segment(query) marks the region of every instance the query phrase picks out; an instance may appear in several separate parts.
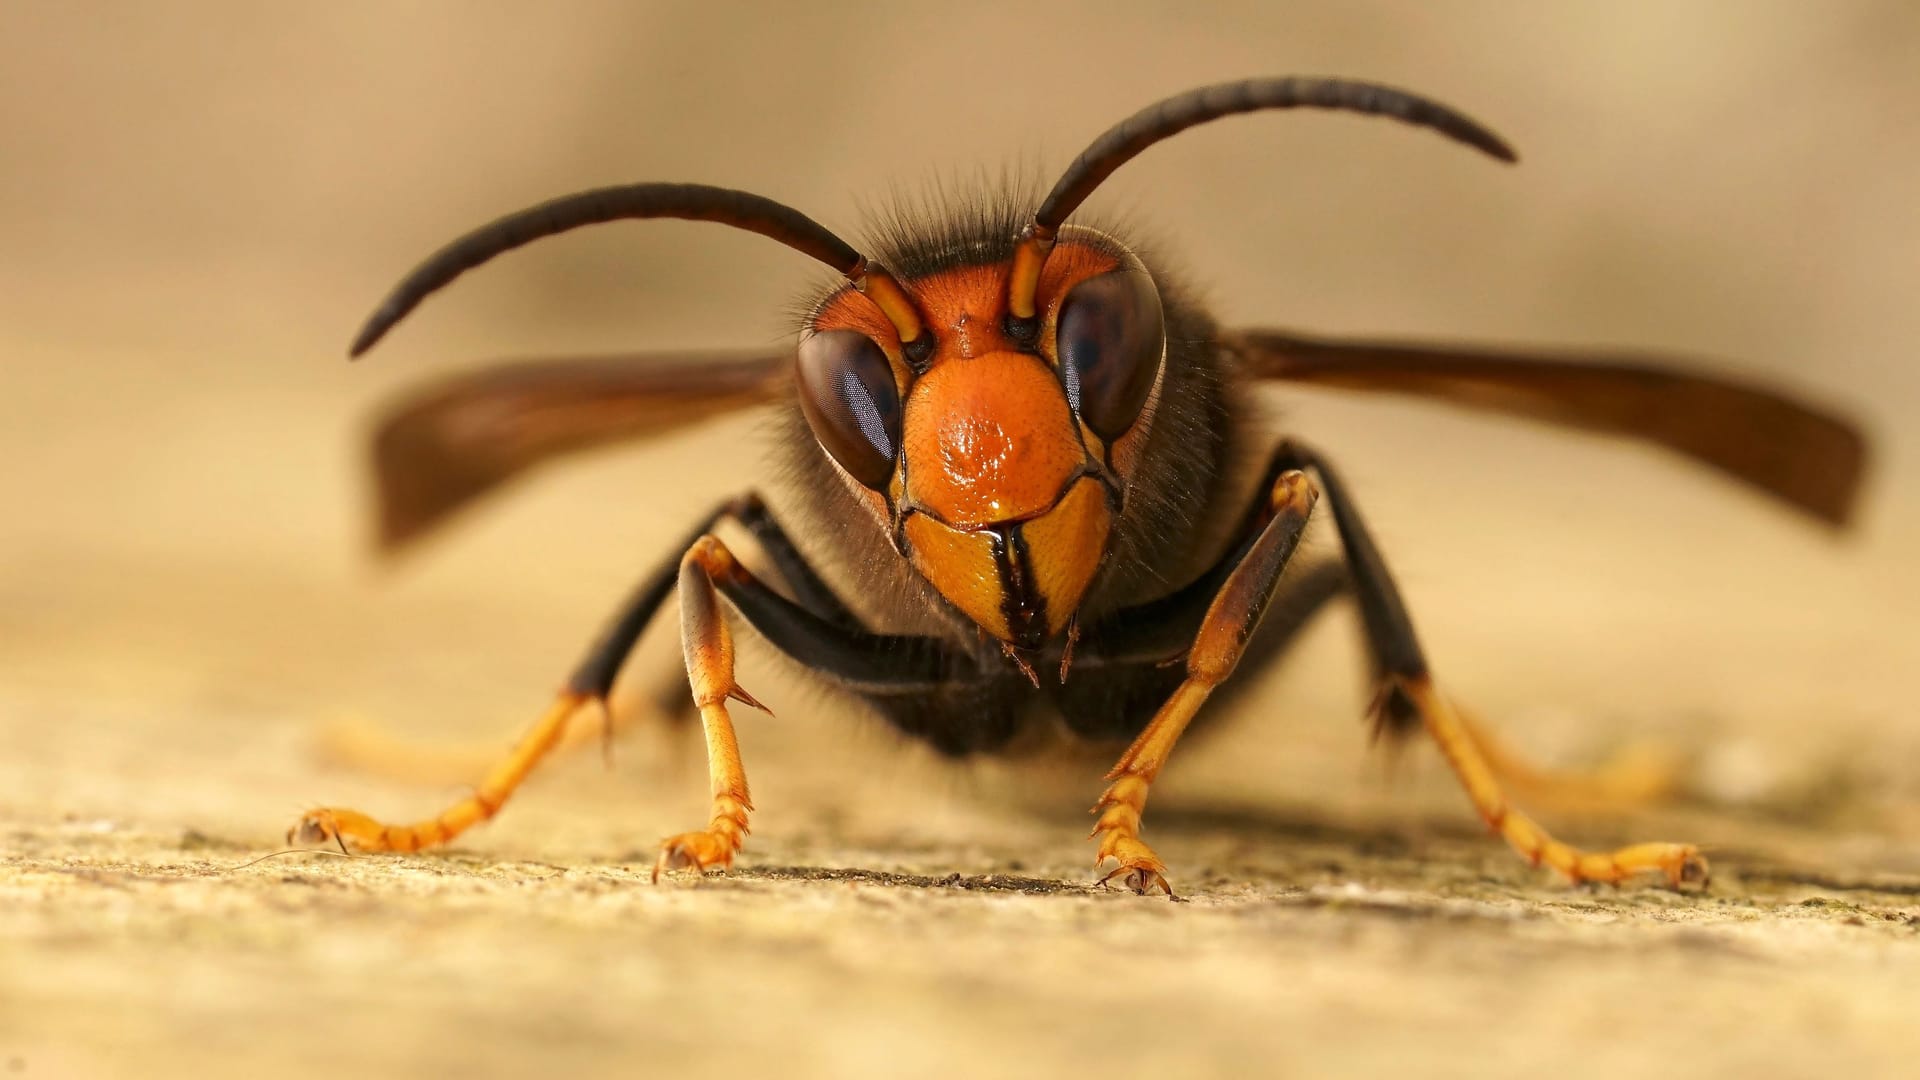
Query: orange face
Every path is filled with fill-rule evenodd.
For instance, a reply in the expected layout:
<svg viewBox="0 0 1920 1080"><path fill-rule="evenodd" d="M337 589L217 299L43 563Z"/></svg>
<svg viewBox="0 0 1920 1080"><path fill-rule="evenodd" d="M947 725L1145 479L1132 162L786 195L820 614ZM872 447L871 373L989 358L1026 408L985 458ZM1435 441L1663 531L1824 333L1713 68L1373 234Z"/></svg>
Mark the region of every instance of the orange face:
<svg viewBox="0 0 1920 1080"><path fill-rule="evenodd" d="M980 627L1010 646L1031 650L1066 631L1103 561L1135 453L1151 419L1149 393L1165 346L1156 293L1135 260L1068 235L1048 259L1037 296L1038 330L1022 342L1006 323L1007 264L963 267L906 283L933 347L913 363L892 325L865 296L845 289L824 304L801 351L802 402L818 438L921 575ZM1118 338L1149 336L1112 315L1112 294L1131 307L1151 298L1151 371L1138 371L1147 347ZM1139 399L1103 407L1102 396ZM1122 290L1104 284L1117 275L1127 278ZM1110 416L1132 410L1123 423Z"/></svg>

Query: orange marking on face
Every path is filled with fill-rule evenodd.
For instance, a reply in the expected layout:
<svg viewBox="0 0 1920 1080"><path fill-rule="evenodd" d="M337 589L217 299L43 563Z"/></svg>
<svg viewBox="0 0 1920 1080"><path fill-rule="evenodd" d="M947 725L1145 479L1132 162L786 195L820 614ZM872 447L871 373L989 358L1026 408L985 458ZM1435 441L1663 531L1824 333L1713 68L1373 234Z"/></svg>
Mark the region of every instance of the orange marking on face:
<svg viewBox="0 0 1920 1080"><path fill-rule="evenodd" d="M1086 458L1063 391L1053 371L1036 356L997 351L980 357L943 362L916 381L905 406L903 441L909 497L958 529L974 528L1033 517L1052 505Z"/></svg>
<svg viewBox="0 0 1920 1080"><path fill-rule="evenodd" d="M925 516L916 514L908 517L904 527L911 549L913 566L948 600L988 632L1004 640L1010 633L1002 605L1003 595L990 534L982 532L959 532Z"/></svg>
<svg viewBox="0 0 1920 1080"><path fill-rule="evenodd" d="M1025 549L1024 566L1032 572L1024 580L996 556L996 540L993 531L954 529L924 514L911 514L904 523L914 566L939 592L981 627L1002 640L1011 640L1015 632L1009 624L1008 608L1044 611L1046 635L1059 635L1069 625L1102 562L1112 520L1101 482L1088 476L1072 485L1062 499L1039 515L1011 528L1010 559L1015 549ZM1019 595L1009 596L1009 589L1019 590Z"/></svg>
<svg viewBox="0 0 1920 1080"><path fill-rule="evenodd" d="M1040 593L1045 603L1049 633L1061 633L1072 617L1100 565L1110 526L1110 514L1103 485L1092 477L1079 480L1055 508L1020 527Z"/></svg>

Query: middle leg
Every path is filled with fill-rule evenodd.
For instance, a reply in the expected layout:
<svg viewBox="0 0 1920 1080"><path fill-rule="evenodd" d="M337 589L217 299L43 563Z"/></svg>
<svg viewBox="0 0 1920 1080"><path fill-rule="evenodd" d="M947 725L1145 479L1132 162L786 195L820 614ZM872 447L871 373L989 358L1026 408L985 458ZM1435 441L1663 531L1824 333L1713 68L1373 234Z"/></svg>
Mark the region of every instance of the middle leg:
<svg viewBox="0 0 1920 1080"><path fill-rule="evenodd" d="M772 645L846 688L865 692L910 693L970 674L972 662L933 639L864 631L787 542L768 550L801 603L786 598L753 577L709 530L718 518L738 515L763 541L778 530L769 517L756 529L752 518L765 512L752 497L726 504L703 523L680 549L684 554L648 578L581 663L556 701L507 757L493 767L474 793L434 817L409 825L388 825L355 810L327 807L308 812L289 833L289 842L349 846L364 851L414 851L441 844L495 815L530 772L560 742L572 716L590 704L601 704L634 643L671 592L679 592L687 673L707 737L714 812L707 829L672 837L663 845L660 867L726 865L740 845L750 804L732 724L724 703L730 697L757 705L734 681L732 640L715 594L723 594Z"/></svg>
<svg viewBox="0 0 1920 1080"><path fill-rule="evenodd" d="M319 751L327 762L389 779L435 788L466 784L485 787L500 753L492 740L461 745L412 740L365 721L333 723L319 734ZM623 710L617 714L611 694L613 680L630 649L676 582L675 564L668 562L644 583L569 679L569 691L582 699L571 711L550 753L561 754L597 741L610 761L614 731L629 721ZM860 622L814 570L757 494L750 492L720 506L673 551L683 554L697 537L727 519L744 529L800 606L839 626L856 629ZM676 725L699 714L684 710L684 675L676 672L671 682L656 675L645 697L656 716Z"/></svg>
<svg viewBox="0 0 1920 1080"><path fill-rule="evenodd" d="M1433 738L1482 819L1530 864L1547 864L1573 882L1592 881L1617 884L1646 872L1660 873L1673 888L1706 882L1708 864L1694 845L1668 842L1637 843L1611 852L1587 852L1560 841L1510 802L1500 781L1499 755L1482 746L1473 726L1436 687L1409 616L1384 561L1337 472L1320 454L1296 442L1281 445L1275 459L1278 467L1313 470L1319 475L1346 554L1379 684L1373 707L1376 731L1398 734L1420 726Z"/></svg>

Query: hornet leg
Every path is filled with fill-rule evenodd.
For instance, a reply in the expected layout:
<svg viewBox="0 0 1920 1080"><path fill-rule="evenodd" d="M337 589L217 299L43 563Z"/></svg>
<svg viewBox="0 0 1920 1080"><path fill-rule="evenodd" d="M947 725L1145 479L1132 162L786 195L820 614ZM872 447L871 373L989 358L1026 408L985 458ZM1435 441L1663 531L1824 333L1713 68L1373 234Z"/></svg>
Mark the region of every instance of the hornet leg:
<svg viewBox="0 0 1920 1080"><path fill-rule="evenodd" d="M474 793L433 817L409 825L388 825L355 810L327 807L308 812L289 832L290 843L339 845L374 852L408 852L445 843L496 814L532 770L559 744L573 715L592 705L601 709L624 659L672 590L678 590L688 676L707 738L714 813L707 829L667 840L658 867L727 865L744 835L750 802L726 698L757 705L733 680L732 641L714 595L722 592L772 644L831 679L854 689L909 690L942 682L964 664L930 639L872 634L857 628L852 617L825 587L789 543L768 551L795 594L825 610L795 604L752 577L709 530L721 517L737 517L762 539L779 530L752 496L726 504L707 519L682 546L683 557L660 568L643 583L570 678L566 689L506 757L493 766Z"/></svg>
<svg viewBox="0 0 1920 1080"><path fill-rule="evenodd" d="M1378 729L1391 732L1421 725L1433 737L1482 819L1532 865L1547 864L1573 882L1593 881L1617 884L1644 872L1659 872L1673 888L1708 880L1708 863L1693 845L1662 842L1636 844L1606 853L1585 852L1558 840L1509 802L1487 753L1467 721L1435 686L1409 617L1384 562L1338 476L1320 454L1291 441L1282 445L1276 459L1279 466L1316 471L1336 519L1381 685L1373 707Z"/></svg>
<svg viewBox="0 0 1920 1080"><path fill-rule="evenodd" d="M1253 633L1304 530L1318 494L1303 472L1290 471L1280 474L1271 488L1258 534L1215 594L1185 657L1186 676L1106 776L1110 783L1093 809L1099 816L1092 835L1100 839L1096 865L1113 859L1116 866L1101 879L1103 884L1117 877L1139 894L1156 887L1174 896L1164 875L1165 865L1139 835L1142 815L1151 783L1164 766L1177 740L1214 688L1231 674Z"/></svg>

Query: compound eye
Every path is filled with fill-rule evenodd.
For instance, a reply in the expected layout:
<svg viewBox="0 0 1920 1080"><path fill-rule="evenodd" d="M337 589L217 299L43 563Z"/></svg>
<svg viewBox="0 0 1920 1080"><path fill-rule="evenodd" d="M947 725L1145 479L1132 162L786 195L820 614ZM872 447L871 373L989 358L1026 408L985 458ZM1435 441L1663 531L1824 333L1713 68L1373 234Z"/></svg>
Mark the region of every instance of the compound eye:
<svg viewBox="0 0 1920 1080"><path fill-rule="evenodd" d="M801 407L820 445L856 480L872 490L884 491L893 472L901 424L900 402L890 363L880 346L864 334L848 330L831 330L811 334L799 344L798 375Z"/></svg>
<svg viewBox="0 0 1920 1080"><path fill-rule="evenodd" d="M1056 328L1056 352L1069 404L1097 435L1109 443L1127 432L1138 419L1154 383L1166 347L1163 313L1156 287L1145 273L1124 268L1093 277L1070 289L1061 307Z"/></svg>

